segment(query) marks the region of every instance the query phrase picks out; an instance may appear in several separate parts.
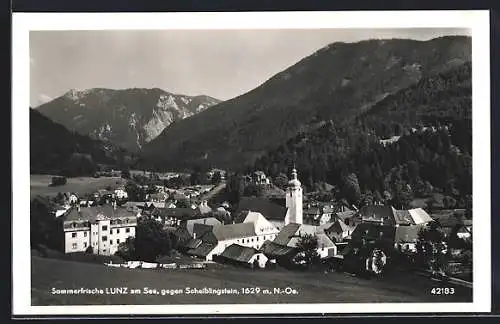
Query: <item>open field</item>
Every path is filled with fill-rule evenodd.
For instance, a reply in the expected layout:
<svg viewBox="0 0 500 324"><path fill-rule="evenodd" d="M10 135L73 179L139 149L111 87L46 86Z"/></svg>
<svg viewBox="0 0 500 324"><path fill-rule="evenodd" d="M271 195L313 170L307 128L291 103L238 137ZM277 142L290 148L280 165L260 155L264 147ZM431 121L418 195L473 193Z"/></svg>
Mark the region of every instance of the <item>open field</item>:
<svg viewBox="0 0 500 324"><path fill-rule="evenodd" d="M455 286L455 295L431 295L432 287L452 287L448 284L441 284L416 275L401 273L385 278L368 280L341 273L316 273L294 272L280 269L276 270L255 270L240 268L230 268L199 270L158 270L111 268L101 265L58 260L32 256L31 262L32 270L32 305L57 305L140 304L218 304L249 303L359 303L388 302L472 302L472 290L464 287ZM214 294L196 295L185 293L185 287L201 289L205 287L217 289L232 288L236 289L256 287L263 289L285 288L289 287L296 290L297 294L244 294L218 295ZM91 289L95 288L102 289L118 287L128 287L128 294L64 295L52 294L51 289L68 289L81 287ZM145 286L160 291L164 289L181 289L184 293L175 295L145 294L131 295L130 289L143 290Z"/></svg>
<svg viewBox="0 0 500 324"><path fill-rule="evenodd" d="M125 184L125 180L119 177L102 177L98 178L88 177L83 177L67 178L67 184L60 186L50 187L49 185L53 176L51 175L38 175L32 174L30 177L30 200L37 195L55 196L59 192L75 192L81 194L90 193L107 186L115 187L121 184Z"/></svg>

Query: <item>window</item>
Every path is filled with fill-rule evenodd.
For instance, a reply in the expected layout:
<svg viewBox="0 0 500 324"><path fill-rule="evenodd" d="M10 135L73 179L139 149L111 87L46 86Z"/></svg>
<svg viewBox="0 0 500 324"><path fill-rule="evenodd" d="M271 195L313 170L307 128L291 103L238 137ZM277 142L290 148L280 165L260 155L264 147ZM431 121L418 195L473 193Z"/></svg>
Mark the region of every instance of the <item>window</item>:
<svg viewBox="0 0 500 324"><path fill-rule="evenodd" d="M107 236L102 236L102 240L103 242L107 241Z"/></svg>
<svg viewBox="0 0 500 324"><path fill-rule="evenodd" d="M86 249L87 245L87 242L84 242L84 246Z"/></svg>
<svg viewBox="0 0 500 324"><path fill-rule="evenodd" d="M77 243L73 243L72 246L73 249L77 249Z"/></svg>
<svg viewBox="0 0 500 324"><path fill-rule="evenodd" d="M113 234L113 229L110 229L110 234Z"/></svg>
<svg viewBox="0 0 500 324"><path fill-rule="evenodd" d="M257 261L259 261L259 257L261 256L257 255L256 258Z"/></svg>
<svg viewBox="0 0 500 324"><path fill-rule="evenodd" d="M110 245L114 244L113 243L113 240L110 240Z"/></svg>
<svg viewBox="0 0 500 324"><path fill-rule="evenodd" d="M102 252L105 253L106 253L106 249L103 249Z"/></svg>
<svg viewBox="0 0 500 324"><path fill-rule="evenodd" d="M87 237L87 232L84 232L84 237Z"/></svg>
<svg viewBox="0 0 500 324"><path fill-rule="evenodd" d="M107 231L107 225L103 225L102 227L102 231Z"/></svg>
<svg viewBox="0 0 500 324"><path fill-rule="evenodd" d="M120 244L120 240L118 238L117 240L117 244Z"/></svg>
<svg viewBox="0 0 500 324"><path fill-rule="evenodd" d="M119 228L116 230L117 234L119 234L120 233L120 229Z"/></svg>
<svg viewBox="0 0 500 324"><path fill-rule="evenodd" d="M130 228L126 228L126 233L130 233Z"/></svg>
<svg viewBox="0 0 500 324"><path fill-rule="evenodd" d="M77 233L75 232L72 233L72 238L76 238L77 237Z"/></svg>

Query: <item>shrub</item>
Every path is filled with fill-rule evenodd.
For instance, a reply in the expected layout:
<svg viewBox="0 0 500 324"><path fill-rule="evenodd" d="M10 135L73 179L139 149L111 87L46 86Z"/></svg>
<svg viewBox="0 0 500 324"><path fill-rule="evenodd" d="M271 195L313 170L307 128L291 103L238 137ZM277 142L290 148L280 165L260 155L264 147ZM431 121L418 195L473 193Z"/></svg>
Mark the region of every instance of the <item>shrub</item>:
<svg viewBox="0 0 500 324"><path fill-rule="evenodd" d="M61 177L57 176L56 177L52 177L52 181L50 185L48 186L59 186L64 185L68 182L67 181L66 177L62 176Z"/></svg>

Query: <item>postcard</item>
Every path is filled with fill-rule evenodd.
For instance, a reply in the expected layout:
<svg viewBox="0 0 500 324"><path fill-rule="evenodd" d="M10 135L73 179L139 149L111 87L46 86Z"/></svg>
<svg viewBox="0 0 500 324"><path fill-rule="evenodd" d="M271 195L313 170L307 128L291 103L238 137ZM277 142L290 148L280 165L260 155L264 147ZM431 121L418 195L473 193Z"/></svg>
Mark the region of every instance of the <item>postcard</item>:
<svg viewBox="0 0 500 324"><path fill-rule="evenodd" d="M490 192L489 11L354 11L348 12L58 13L13 13L13 315L140 315L436 313L491 312Z"/></svg>

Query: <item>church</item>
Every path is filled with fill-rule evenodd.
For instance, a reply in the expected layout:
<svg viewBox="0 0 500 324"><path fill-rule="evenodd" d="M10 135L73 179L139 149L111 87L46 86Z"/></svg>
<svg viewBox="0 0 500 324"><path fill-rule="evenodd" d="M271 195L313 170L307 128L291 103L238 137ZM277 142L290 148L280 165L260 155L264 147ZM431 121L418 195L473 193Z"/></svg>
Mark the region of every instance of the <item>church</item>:
<svg viewBox="0 0 500 324"><path fill-rule="evenodd" d="M291 179L288 183L284 205L264 199L253 197L243 201L243 206L240 201L240 209L237 213L237 218L233 224L214 226L201 237L192 239L186 254L210 260L222 254L228 248L234 245L260 250L267 241L280 249L295 249L300 237L306 234L318 237L318 252L321 257L327 257L336 254L336 246L327 236L324 232L324 227L303 224L303 191L301 183L298 179L297 171L294 167L291 174Z"/></svg>
<svg viewBox="0 0 500 324"><path fill-rule="evenodd" d="M235 222L239 223L243 222L246 215L249 211L260 213L274 226L279 230L283 229L287 224L292 223L303 224L303 194L301 184L297 176L297 170L293 168L290 182L289 180L285 195L285 199L278 199L259 197L241 197L238 207L234 215L236 215Z"/></svg>

